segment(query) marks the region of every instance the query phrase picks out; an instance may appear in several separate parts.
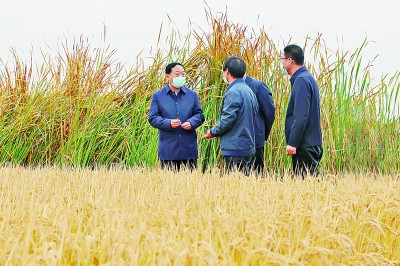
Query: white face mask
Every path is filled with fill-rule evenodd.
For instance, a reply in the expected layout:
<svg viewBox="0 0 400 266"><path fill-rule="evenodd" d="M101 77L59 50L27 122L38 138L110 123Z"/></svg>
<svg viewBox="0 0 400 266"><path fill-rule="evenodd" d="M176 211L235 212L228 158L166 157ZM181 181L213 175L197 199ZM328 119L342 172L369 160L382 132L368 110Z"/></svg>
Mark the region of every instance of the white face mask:
<svg viewBox="0 0 400 266"><path fill-rule="evenodd" d="M281 61L280 63L280 67L281 71L284 75L288 75L288 73L286 69L285 70Z"/></svg>
<svg viewBox="0 0 400 266"><path fill-rule="evenodd" d="M172 83L174 87L179 88L181 88L185 83L185 77L174 77L173 79L173 83Z"/></svg>
<svg viewBox="0 0 400 266"><path fill-rule="evenodd" d="M222 71L222 78L225 83L229 84L229 83L225 76L224 75L224 71Z"/></svg>

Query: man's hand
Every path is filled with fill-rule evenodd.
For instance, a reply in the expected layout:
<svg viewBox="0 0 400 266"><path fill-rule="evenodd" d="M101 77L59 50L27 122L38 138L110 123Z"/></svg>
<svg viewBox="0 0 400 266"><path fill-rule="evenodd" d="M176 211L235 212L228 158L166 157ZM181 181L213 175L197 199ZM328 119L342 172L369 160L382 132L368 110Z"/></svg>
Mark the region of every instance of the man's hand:
<svg viewBox="0 0 400 266"><path fill-rule="evenodd" d="M181 127L185 130L191 130L192 128L191 124L189 123L191 122L183 122L185 123L181 124Z"/></svg>
<svg viewBox="0 0 400 266"><path fill-rule="evenodd" d="M181 124L181 122L179 118L175 119L172 119L171 122L171 128L176 128L180 126Z"/></svg>
<svg viewBox="0 0 400 266"><path fill-rule="evenodd" d="M208 139L208 138L212 138L215 137L211 135L210 130L207 130L207 133L202 137Z"/></svg>
<svg viewBox="0 0 400 266"><path fill-rule="evenodd" d="M288 145L286 147L286 154L290 156L296 154L296 147L295 147Z"/></svg>

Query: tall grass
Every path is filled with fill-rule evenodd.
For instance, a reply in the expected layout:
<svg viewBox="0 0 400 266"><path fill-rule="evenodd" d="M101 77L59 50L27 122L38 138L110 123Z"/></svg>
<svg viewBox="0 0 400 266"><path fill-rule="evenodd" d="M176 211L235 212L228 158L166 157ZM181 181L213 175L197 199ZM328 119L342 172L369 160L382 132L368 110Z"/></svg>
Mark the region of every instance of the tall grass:
<svg viewBox="0 0 400 266"><path fill-rule="evenodd" d="M101 168L96 170L78 169L7 167L0 169L0 265L248 265L399 265L400 261L400 212L399 175L388 176L379 174L336 175L319 181L314 179L292 180L287 174L278 180L250 178L237 174L217 178L217 170L203 174L200 170L193 172L167 173L159 169L137 168L126 170Z"/></svg>
<svg viewBox="0 0 400 266"><path fill-rule="evenodd" d="M218 121L220 104L226 85L222 83L221 70L223 61L230 55L239 55L247 61L249 75L264 80L272 91L276 107L276 118L266 149L266 163L271 172L279 173L288 167L289 159L284 153L284 119L290 88L288 77L280 74L278 55L282 47L277 47L264 29L250 29L244 25L231 23L226 14L216 17L206 10L209 29L194 29L185 37L175 30L164 41L158 40L163 47L155 51L151 64L147 67L139 58L137 64L128 69L113 60L114 52L106 48L92 48L83 38L70 45L66 42L55 58L45 57L44 63L39 66L20 60L16 52L11 67L5 64L0 70L0 163L18 165L96 166L124 165L130 167L138 165L153 166L157 164L157 131L148 124L147 115L152 93L165 85L164 71L166 64L172 61L179 61L184 64L189 78L189 87L197 89L206 117L204 125L198 129L199 137L200 163L204 169L219 164L221 159L218 139L208 140L200 139L204 132ZM322 124L324 144L323 171L332 172L369 170L376 172L391 173L400 171L399 115L393 111L399 106L400 72L384 76L376 85L371 81L369 62L364 62L362 54L368 43L367 39L354 51L332 51L326 47L321 36L314 38L307 37L303 46L306 52L307 67L316 76L321 92Z"/></svg>

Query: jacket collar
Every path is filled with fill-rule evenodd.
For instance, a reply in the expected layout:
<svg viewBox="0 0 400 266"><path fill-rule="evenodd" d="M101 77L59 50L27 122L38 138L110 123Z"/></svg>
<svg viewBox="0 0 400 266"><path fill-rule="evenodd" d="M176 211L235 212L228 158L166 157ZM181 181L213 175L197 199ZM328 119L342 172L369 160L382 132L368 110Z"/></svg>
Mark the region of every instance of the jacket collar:
<svg viewBox="0 0 400 266"><path fill-rule="evenodd" d="M167 83L163 89L166 95L167 94L171 91L172 92L173 92L170 87L168 83ZM180 92L181 90L185 95L187 92L188 88L187 88L183 86L180 88Z"/></svg>
<svg viewBox="0 0 400 266"><path fill-rule="evenodd" d="M230 84L228 86L226 90L228 91L234 84L240 83L244 83L245 82L243 78L238 78L235 80Z"/></svg>
<svg viewBox="0 0 400 266"><path fill-rule="evenodd" d="M291 85L293 85L295 80L300 74L301 73L307 71L308 71L306 67L304 66L301 67L297 70L296 71L291 77L290 79Z"/></svg>
<svg viewBox="0 0 400 266"><path fill-rule="evenodd" d="M252 84L253 80L253 78L248 75L246 75L246 79L244 79L245 83L249 86Z"/></svg>

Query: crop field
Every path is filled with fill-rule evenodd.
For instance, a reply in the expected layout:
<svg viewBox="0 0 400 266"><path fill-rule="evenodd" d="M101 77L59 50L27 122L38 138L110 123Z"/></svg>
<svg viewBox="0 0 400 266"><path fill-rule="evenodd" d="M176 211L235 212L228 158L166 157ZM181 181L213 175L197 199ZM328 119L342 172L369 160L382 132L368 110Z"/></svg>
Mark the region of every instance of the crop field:
<svg viewBox="0 0 400 266"><path fill-rule="evenodd" d="M347 174L302 180L292 179L288 174L278 178L273 175L267 175L263 178L245 177L240 174L221 177L217 169L204 174L200 172L165 172L158 169L139 168L127 170L118 169L72 170L54 168L30 169L19 167L0 168L0 265L246 265L250 264L283 265L400 265L400 175Z"/></svg>

